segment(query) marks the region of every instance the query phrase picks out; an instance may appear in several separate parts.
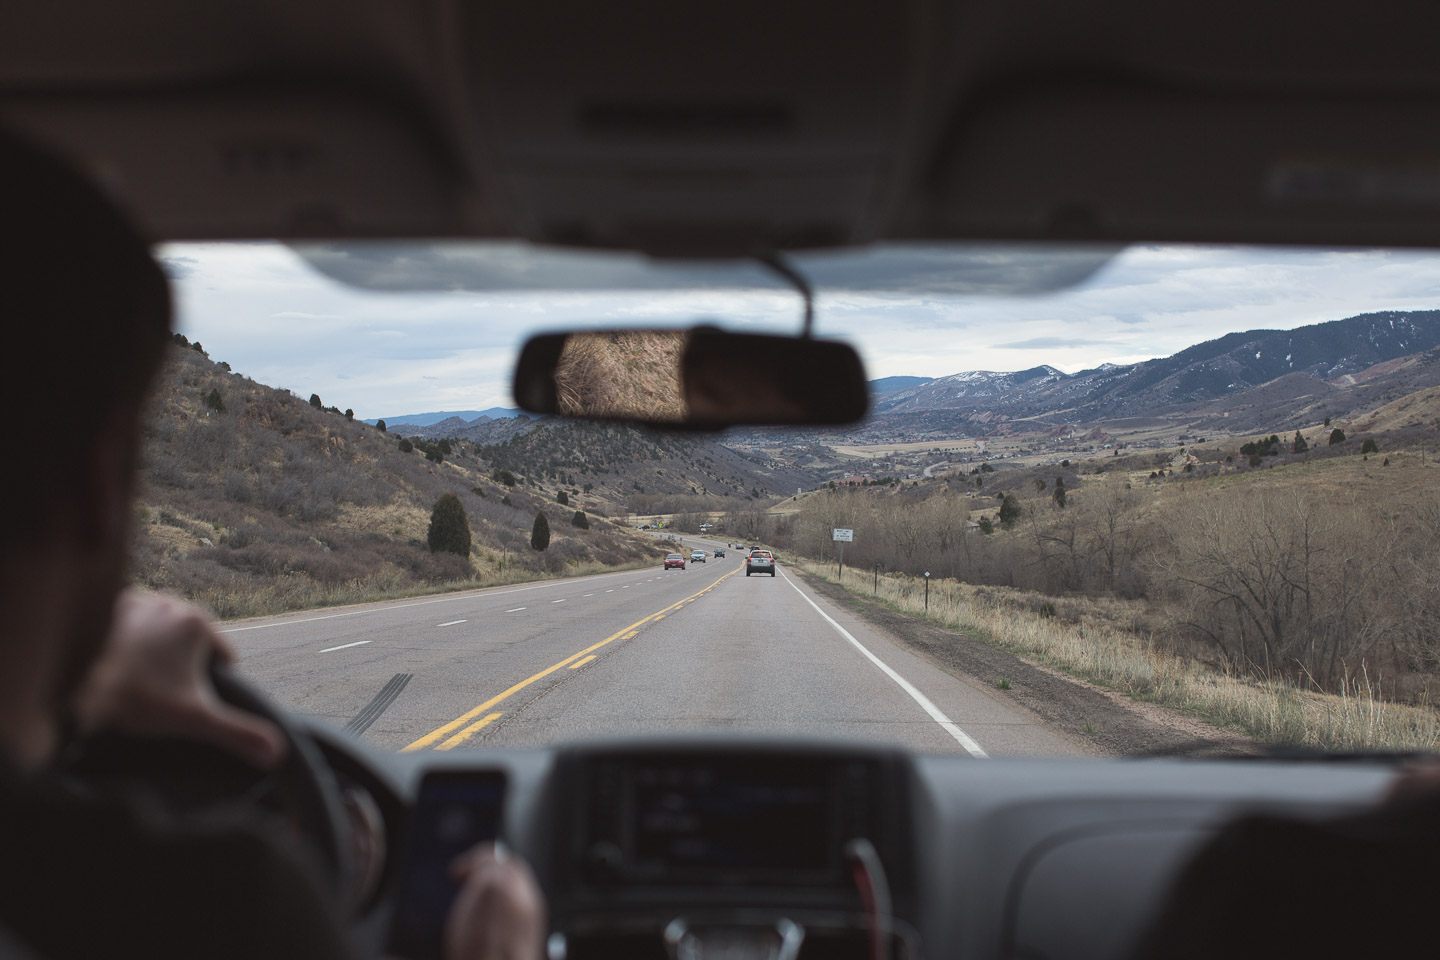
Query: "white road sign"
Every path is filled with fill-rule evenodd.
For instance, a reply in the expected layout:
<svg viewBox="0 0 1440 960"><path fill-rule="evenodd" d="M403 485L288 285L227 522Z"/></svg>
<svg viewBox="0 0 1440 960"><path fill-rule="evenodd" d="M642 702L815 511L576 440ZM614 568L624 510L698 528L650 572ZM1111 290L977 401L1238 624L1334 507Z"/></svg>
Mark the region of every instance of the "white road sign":
<svg viewBox="0 0 1440 960"><path fill-rule="evenodd" d="M845 528L833 528L833 533L832 540L839 542L853 542L853 529Z"/></svg>

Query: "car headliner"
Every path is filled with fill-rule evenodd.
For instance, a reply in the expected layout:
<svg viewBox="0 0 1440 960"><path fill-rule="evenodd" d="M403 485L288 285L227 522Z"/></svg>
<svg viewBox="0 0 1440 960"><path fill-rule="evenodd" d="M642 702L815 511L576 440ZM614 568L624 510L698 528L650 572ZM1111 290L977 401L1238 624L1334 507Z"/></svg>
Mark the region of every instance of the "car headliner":
<svg viewBox="0 0 1440 960"><path fill-rule="evenodd" d="M1440 129L1432 121L1440 91L1440 62L1431 49L1440 9L1423 2L1309 3L1304 9L1227 0L1198 6L1127 1L978 3L875 0L823 8L746 1L716 6L647 2L612 5L300 0L191 4L162 0L119 5L91 2L18 6L0 15L0 119L51 143L104 177L157 239L482 237L635 249L672 257L865 244L880 239L1154 240L1391 245L1440 245Z"/></svg>

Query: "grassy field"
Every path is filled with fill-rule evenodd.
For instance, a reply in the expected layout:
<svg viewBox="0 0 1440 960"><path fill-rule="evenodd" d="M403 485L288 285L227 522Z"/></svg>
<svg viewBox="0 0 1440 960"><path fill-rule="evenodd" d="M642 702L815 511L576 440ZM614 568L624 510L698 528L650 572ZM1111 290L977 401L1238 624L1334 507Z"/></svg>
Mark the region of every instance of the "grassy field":
<svg viewBox="0 0 1440 960"><path fill-rule="evenodd" d="M1139 700L1179 710L1224 729L1235 730L1264 743L1334 750L1434 750L1440 747L1440 716L1433 708L1390 703L1366 676L1353 677L1340 695L1315 693L1281 682L1260 682L1224 674L1159 650L1144 637L1118 629L1101 611L1074 624L1031 611L1034 599L1002 588L979 588L948 580L931 581L927 612L922 578L882 575L875 589L873 572L846 570L843 587L854 594L872 596L896 611L920 618ZM835 566L797 559L794 563L811 575L836 583Z"/></svg>

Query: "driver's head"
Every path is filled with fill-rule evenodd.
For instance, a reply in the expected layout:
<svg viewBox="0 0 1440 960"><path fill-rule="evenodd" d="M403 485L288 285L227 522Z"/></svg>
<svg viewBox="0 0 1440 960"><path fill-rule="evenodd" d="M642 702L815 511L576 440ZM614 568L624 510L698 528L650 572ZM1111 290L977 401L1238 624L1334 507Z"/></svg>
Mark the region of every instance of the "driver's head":
<svg viewBox="0 0 1440 960"><path fill-rule="evenodd" d="M4 336L0 344L0 413L8 424L6 466L0 473L0 594L9 623L0 634L0 670L27 659L8 646L49 643L46 691L56 704L63 703L99 648L122 580L141 410L168 336L171 307L167 281L138 232L97 187L55 157L0 130L0 299Z"/></svg>

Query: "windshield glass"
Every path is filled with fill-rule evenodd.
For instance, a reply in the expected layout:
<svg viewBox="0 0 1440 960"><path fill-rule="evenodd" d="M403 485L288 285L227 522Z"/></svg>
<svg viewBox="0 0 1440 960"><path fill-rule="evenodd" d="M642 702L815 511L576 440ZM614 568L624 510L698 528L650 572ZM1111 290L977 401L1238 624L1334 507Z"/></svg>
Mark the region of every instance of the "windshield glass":
<svg viewBox="0 0 1440 960"><path fill-rule="evenodd" d="M554 744L592 736L703 730L879 740L929 752L984 756L1258 752L1289 743L1328 750L1436 748L1440 730L1430 699L1440 653L1440 309L1440 254L1146 245L1130 248L906 247L795 259L816 286L816 333L854 344L873 378L870 416L852 427L685 434L520 414L508 382L519 347L533 333L602 326L693 326L798 333L801 298L758 266L654 265L634 257L535 250L512 244L287 247L279 244L183 244L159 250L177 290L177 335L150 414L133 552L134 578L202 603L220 617L245 674L279 703L392 750Z"/></svg>

